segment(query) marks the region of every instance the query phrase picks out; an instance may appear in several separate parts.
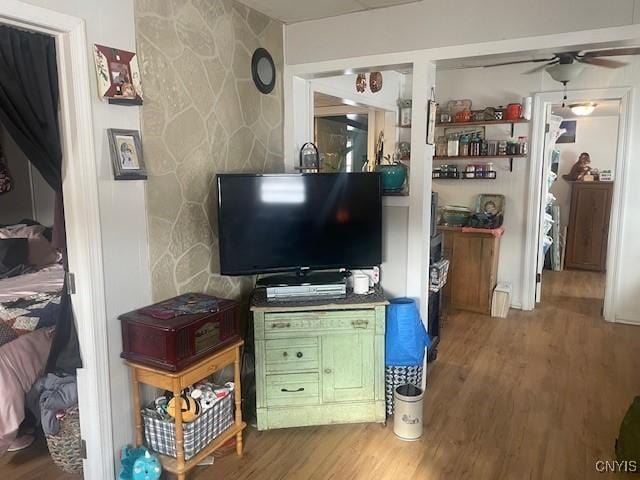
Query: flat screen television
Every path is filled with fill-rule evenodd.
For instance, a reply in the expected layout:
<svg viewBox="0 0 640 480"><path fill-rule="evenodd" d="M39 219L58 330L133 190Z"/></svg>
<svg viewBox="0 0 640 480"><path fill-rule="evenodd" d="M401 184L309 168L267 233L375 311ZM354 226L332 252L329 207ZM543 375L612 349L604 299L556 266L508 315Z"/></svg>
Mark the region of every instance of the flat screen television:
<svg viewBox="0 0 640 480"><path fill-rule="evenodd" d="M219 243L221 273L225 275L237 275L278 272L372 267L382 262L381 181L378 173L317 173L313 174L221 174L217 176Z"/></svg>

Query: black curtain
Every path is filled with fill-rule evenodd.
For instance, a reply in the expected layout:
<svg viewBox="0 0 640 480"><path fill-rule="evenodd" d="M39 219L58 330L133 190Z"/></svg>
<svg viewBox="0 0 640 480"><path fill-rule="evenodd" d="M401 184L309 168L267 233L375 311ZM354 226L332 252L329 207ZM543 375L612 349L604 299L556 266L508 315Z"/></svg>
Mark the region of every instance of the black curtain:
<svg viewBox="0 0 640 480"><path fill-rule="evenodd" d="M56 193L56 222L54 229L56 237L64 237L64 219L61 215L62 209L62 156L58 116L59 104L59 95L55 40L49 36L0 25L0 122L30 161ZM66 280L63 288L60 313L46 371L73 374L81 365L77 336ZM65 251L64 242L58 242L55 246Z"/></svg>
<svg viewBox="0 0 640 480"><path fill-rule="evenodd" d="M58 102L59 96L55 41L52 37L36 33L23 31L7 26L0 26L0 121L17 144L51 187L57 192L61 191L62 182L61 172L62 158L58 117Z"/></svg>

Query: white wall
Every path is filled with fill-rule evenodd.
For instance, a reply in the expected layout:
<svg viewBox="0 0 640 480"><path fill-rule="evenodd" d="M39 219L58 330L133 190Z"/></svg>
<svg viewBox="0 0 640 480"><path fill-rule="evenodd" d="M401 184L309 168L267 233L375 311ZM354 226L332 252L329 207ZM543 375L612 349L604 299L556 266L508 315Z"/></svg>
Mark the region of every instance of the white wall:
<svg viewBox="0 0 640 480"><path fill-rule="evenodd" d="M570 120L576 120L576 143L560 143L555 146L560 152L560 159L558 171L558 178L551 188L551 192L555 196L560 207L561 227L567 227L570 210L571 184L562 178L562 175L569 173L581 152L589 152L591 159L591 167L600 170L610 169L615 173L615 166L618 137L618 116L595 116L574 119Z"/></svg>
<svg viewBox="0 0 640 480"><path fill-rule="evenodd" d="M129 373L120 357L121 347L121 333L118 315L150 303L151 298L145 204L144 181L113 181L106 131L107 128L140 129L139 107L113 106L103 102L97 96L96 83L92 81L92 102L94 139L99 177L99 195L103 249L105 288L108 328L108 339L110 363L109 371L102 374L110 376L114 443L114 462L118 463L116 459L121 447L133 440L132 418ZM67 0L63 2L55 0L24 0L29 3L77 17L85 20L89 53L93 44L97 43L132 51L136 49L133 0ZM95 80L95 71L91 67L90 78Z"/></svg>
<svg viewBox="0 0 640 480"><path fill-rule="evenodd" d="M323 92L331 92L330 94L344 99L348 99L361 104L389 110L396 110L398 100L405 81L404 75L394 71L382 71L383 83L383 87L378 93L372 93L368 86L364 93L357 92L355 87L357 75L356 74L327 77L311 80L310 83L312 89Z"/></svg>
<svg viewBox="0 0 640 480"><path fill-rule="evenodd" d="M515 38L626 25L640 21L638 0L618 0L611 2L596 0L484 0L475 8L471 4L464 8L460 3L432 0L425 0L414 3L287 25L286 31L286 64L298 64L333 59L384 53L398 52Z"/></svg>
<svg viewBox="0 0 640 480"><path fill-rule="evenodd" d="M480 193L500 193L506 196L505 234L502 239L499 265L498 280L513 283L513 306L520 307L523 299L522 282L524 263L527 199L529 159L514 159L513 173L508 171L508 160L493 160L498 170L498 178L494 181L433 181L434 188L440 195L439 204L460 204L472 207L475 196ZM522 101L522 97L545 91L557 91L562 88L544 72L532 75L521 74L532 67L526 64L501 67L440 71L436 75L436 98L442 104L449 100L467 98L472 100L474 109ZM569 85L570 89L600 88L638 84L638 71L640 63L636 58L624 57L631 65L616 70L588 67L580 77ZM624 277L629 283L621 283L621 293L627 303L620 303L621 309L627 316L638 317L640 302L626 292L634 285L640 289L640 278L630 271L624 271ZM516 126L515 136L524 135L530 136L530 123ZM640 228L637 221L627 220L626 228ZM497 136L491 134L501 127L492 127L487 132L488 137ZM630 241L634 238L626 233L624 241ZM634 252L627 252L632 255L639 255ZM503 129L502 135L508 133Z"/></svg>

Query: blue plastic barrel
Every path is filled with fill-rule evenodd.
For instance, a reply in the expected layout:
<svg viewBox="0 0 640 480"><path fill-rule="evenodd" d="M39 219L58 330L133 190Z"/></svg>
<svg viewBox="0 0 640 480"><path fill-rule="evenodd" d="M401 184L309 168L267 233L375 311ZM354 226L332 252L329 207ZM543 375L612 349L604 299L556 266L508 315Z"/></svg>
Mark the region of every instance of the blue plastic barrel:
<svg viewBox="0 0 640 480"><path fill-rule="evenodd" d="M429 336L421 320L418 309L414 300L410 298L397 298L391 300L386 309L385 365L390 366L406 366L421 365L423 361L425 350L431 343Z"/></svg>

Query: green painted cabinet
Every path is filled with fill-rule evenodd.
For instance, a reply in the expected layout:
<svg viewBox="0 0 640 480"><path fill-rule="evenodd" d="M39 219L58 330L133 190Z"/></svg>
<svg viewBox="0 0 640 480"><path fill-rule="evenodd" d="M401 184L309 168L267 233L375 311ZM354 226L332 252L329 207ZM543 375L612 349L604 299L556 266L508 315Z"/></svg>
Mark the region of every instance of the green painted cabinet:
<svg viewBox="0 0 640 480"><path fill-rule="evenodd" d="M385 422L384 366L385 300L367 303L348 303L308 306L253 306L256 364L256 397L258 430L277 428L338 423Z"/></svg>

